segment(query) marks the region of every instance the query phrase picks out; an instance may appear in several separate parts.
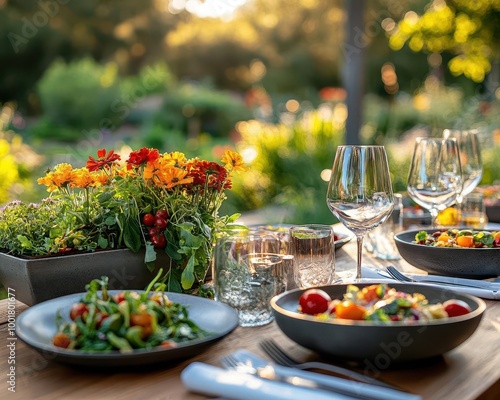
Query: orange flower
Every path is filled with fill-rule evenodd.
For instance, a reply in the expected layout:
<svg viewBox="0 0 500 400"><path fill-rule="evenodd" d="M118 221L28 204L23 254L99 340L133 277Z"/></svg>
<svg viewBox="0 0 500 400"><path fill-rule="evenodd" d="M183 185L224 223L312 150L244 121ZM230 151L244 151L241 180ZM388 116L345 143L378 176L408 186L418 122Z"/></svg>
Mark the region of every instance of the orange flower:
<svg viewBox="0 0 500 400"><path fill-rule="evenodd" d="M170 189L174 187L179 185L188 184L192 183L193 179L192 177L188 176L188 172L184 169L173 166L168 165L161 169L160 173L158 174L159 182L156 182L157 184L164 185L166 189Z"/></svg>
<svg viewBox="0 0 500 400"><path fill-rule="evenodd" d="M232 171L239 172L243 172L247 170L247 168L244 163L243 159L240 154L231 150L226 150L221 160L225 164L225 168L230 172Z"/></svg>
<svg viewBox="0 0 500 400"><path fill-rule="evenodd" d="M71 181L70 186L73 188L81 188L83 189L93 185L94 184L94 180L90 172L87 168L80 168L78 169L74 169L71 173Z"/></svg>

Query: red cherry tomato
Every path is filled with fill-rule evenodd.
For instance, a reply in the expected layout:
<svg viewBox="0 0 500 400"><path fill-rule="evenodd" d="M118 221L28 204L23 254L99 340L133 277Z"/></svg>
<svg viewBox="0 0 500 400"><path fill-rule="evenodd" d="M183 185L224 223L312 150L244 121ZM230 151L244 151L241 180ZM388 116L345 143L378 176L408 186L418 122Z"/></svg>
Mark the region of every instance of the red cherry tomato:
<svg viewBox="0 0 500 400"><path fill-rule="evenodd" d="M151 236L151 241L155 249L163 249L166 247L167 243L167 241L164 235L162 234L158 235L156 235L152 237Z"/></svg>
<svg viewBox="0 0 500 400"><path fill-rule="evenodd" d="M151 227L148 231L148 235L151 237L158 235L158 229L155 227Z"/></svg>
<svg viewBox="0 0 500 400"><path fill-rule="evenodd" d="M163 209L159 209L161 210L156 211L155 216L157 218L162 218L166 220L169 218L169 214L167 210Z"/></svg>
<svg viewBox="0 0 500 400"><path fill-rule="evenodd" d="M142 223L146 226L153 226L155 222L155 217L150 213L146 213L142 218Z"/></svg>
<svg viewBox="0 0 500 400"><path fill-rule="evenodd" d="M154 224L157 229L161 231L166 229L167 225L167 221L164 219L159 217L155 219L155 223Z"/></svg>
<svg viewBox="0 0 500 400"><path fill-rule="evenodd" d="M79 316L83 319L88 314L88 310L87 306L83 303L76 303L74 304L73 304L71 309L70 312L70 317L73 321L74 320Z"/></svg>
<svg viewBox="0 0 500 400"><path fill-rule="evenodd" d="M118 304L125 300L125 292L121 292L113 296L115 302Z"/></svg>
<svg viewBox="0 0 500 400"><path fill-rule="evenodd" d="M465 302L461 300L451 299L453 300L448 300L443 303L444 310L445 310L449 317L453 317L467 314L471 312L471 309L469 305Z"/></svg>
<svg viewBox="0 0 500 400"><path fill-rule="evenodd" d="M58 333L54 336L53 341L53 345L59 347L64 348L68 348L71 343L69 336L63 333Z"/></svg>
<svg viewBox="0 0 500 400"><path fill-rule="evenodd" d="M331 300L330 296L324 291L320 289L309 289L302 294L299 300L299 305L303 313L313 315L323 313L328 310L329 304Z"/></svg>

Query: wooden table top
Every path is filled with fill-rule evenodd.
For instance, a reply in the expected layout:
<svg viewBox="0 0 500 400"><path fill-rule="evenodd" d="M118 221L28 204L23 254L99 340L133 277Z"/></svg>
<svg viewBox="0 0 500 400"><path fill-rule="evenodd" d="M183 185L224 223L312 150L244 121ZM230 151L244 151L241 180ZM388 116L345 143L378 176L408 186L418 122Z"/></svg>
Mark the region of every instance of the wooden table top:
<svg viewBox="0 0 500 400"><path fill-rule="evenodd" d="M153 367L137 367L124 371L95 371L67 366L47 359L17 339L14 353L9 352L8 308L13 309L14 303L4 299L0 303L0 361L1 369L0 398L5 399L141 399L194 399L205 399L206 397L187 391L182 384L180 378L180 372L194 360L217 365L219 357L242 347L267 359L257 344L263 338L275 338L291 355L303 360L319 359L316 354L295 344L283 334L274 322L263 327L245 328L239 327L230 334L195 357L187 360ZM410 392L419 394L425 399L464 399L498 399L500 395L500 302L486 301L487 309L478 329L467 341L454 350L437 359L401 368L382 371L380 378ZM352 240L336 253L336 265L356 262L356 241ZM365 251L363 257L363 264L384 267L388 261L378 260ZM15 366L15 393L8 391L7 374L11 366ZM391 262L403 270L410 271L415 269L402 260ZM18 316L28 306L15 301L15 312ZM15 365L8 359L14 354Z"/></svg>

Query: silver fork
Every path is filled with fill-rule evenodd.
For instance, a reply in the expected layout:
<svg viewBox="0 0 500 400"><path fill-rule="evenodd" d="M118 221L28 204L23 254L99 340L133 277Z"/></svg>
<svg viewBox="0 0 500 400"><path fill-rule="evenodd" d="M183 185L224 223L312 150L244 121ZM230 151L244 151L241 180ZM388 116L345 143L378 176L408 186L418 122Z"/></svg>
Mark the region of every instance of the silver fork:
<svg viewBox="0 0 500 400"><path fill-rule="evenodd" d="M400 390L394 386L390 385L376 379L354 371L349 369L326 363L313 361L311 362L301 362L292 358L273 340L262 340L259 344L262 350L275 362L280 365L305 370L316 369L321 370L335 374L361 382L387 388L398 390Z"/></svg>
<svg viewBox="0 0 500 400"><path fill-rule="evenodd" d="M310 379L306 379L296 376L287 376L276 373L271 364L261 368L257 368L237 360L233 355L229 354L219 358L222 366L229 369L233 369L239 372L257 376L264 379L290 384L299 387L314 389L320 389L339 394L343 394L352 398L364 400L372 400L377 398L372 396L374 395L359 393L355 387L347 388L326 384ZM378 397L380 400L385 397ZM389 387L390 390L395 388Z"/></svg>
<svg viewBox="0 0 500 400"><path fill-rule="evenodd" d="M426 278L421 280L417 280L410 278L412 277L407 276L401 272L393 266L390 265L386 267L386 270L393 278L402 282L423 283L430 283L442 285L456 286L467 287L471 287L483 289L489 289L494 290L494 289L487 287L487 283L483 282L479 282L475 283L474 282L468 283L463 283L454 281L452 282L445 282L438 280L434 280L431 278Z"/></svg>

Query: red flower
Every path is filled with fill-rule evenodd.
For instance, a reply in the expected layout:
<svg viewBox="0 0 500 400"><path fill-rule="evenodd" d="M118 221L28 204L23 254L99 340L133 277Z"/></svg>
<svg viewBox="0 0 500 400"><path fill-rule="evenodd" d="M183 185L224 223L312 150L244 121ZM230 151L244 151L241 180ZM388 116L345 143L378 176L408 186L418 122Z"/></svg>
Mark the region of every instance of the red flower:
<svg viewBox="0 0 500 400"><path fill-rule="evenodd" d="M228 178L228 172L224 167L214 162L196 160L190 167L189 175L193 177L193 186L205 186L206 181L209 188L214 188L220 191L224 189L231 189L231 182Z"/></svg>
<svg viewBox="0 0 500 400"><path fill-rule="evenodd" d="M139 150L131 152L127 161L128 164L132 164L136 166L139 166L148 162L152 162L156 161L159 157L159 151L156 149L141 148Z"/></svg>
<svg viewBox="0 0 500 400"><path fill-rule="evenodd" d="M110 168L116 161L121 159L120 155L114 153L114 150L110 150L108 154L106 153L106 149L101 149L97 151L98 160L97 160L90 156L87 162L86 167L90 172L105 168Z"/></svg>

